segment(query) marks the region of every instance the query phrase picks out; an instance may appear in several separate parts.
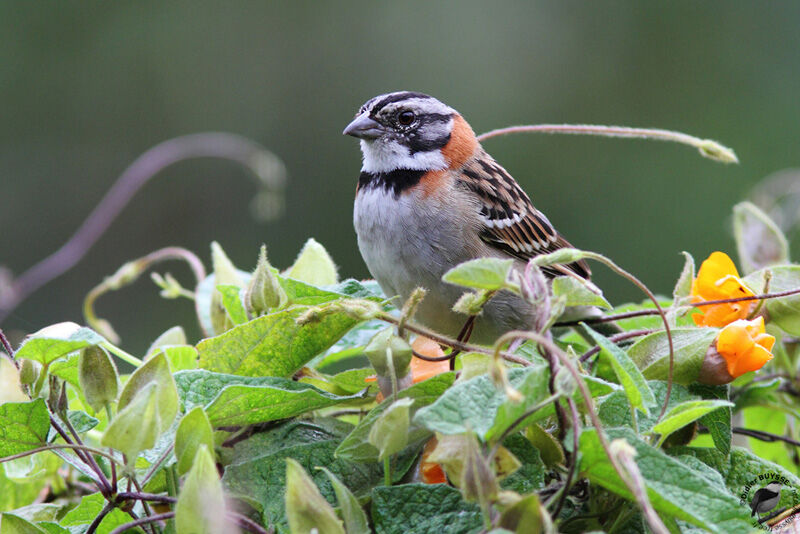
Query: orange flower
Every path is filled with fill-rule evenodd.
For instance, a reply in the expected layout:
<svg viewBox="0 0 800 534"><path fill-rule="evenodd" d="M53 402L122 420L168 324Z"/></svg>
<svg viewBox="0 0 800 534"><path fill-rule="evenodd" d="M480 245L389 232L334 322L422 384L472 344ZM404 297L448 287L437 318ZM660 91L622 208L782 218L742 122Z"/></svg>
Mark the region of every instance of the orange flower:
<svg viewBox="0 0 800 534"><path fill-rule="evenodd" d="M447 478L441 465L437 463L428 461L428 458L436 447L438 442L435 436L426 443L422 453L419 465L419 479L426 484L447 484Z"/></svg>
<svg viewBox="0 0 800 534"><path fill-rule="evenodd" d="M736 378L747 372L758 370L767 362L773 358L771 351L775 341L774 337L765 333L764 318L759 317L752 321L742 320L735 321L723 328L719 334L716 343L717 350L724 359L729 373L732 377Z"/></svg>
<svg viewBox="0 0 800 534"><path fill-rule="evenodd" d="M693 282L691 292L694 303L750 296L755 294L744 285L732 260L724 252L714 252L703 262ZM718 304L699 307L700 312L691 316L697 326L723 327L739 319L746 319L754 303L750 301L741 301L732 303Z"/></svg>

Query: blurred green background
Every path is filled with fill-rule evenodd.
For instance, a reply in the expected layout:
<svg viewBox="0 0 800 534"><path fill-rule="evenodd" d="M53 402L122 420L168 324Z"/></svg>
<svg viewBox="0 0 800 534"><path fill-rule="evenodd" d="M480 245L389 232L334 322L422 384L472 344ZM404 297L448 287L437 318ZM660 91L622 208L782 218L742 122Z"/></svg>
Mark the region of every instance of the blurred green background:
<svg viewBox="0 0 800 534"><path fill-rule="evenodd" d="M530 194L535 203L574 245L607 254L659 292L668 293L682 266L681 249L701 260L717 248L735 255L729 220L730 208L768 173L800 163L800 4L796 2L342 2L138 2L12 1L0 3L0 263L18 274L64 243L127 165L147 148L174 136L208 130L235 132L254 139L282 158L289 172L284 216L266 224L252 219L248 206L256 187L234 163L200 159L170 167L140 192L91 251L75 268L34 294L1 325L16 337L56 321L80 321L84 293L126 261L167 245L187 246L208 262L210 240L219 240L239 268L251 269L263 241L275 266L289 266L306 238L313 236L328 248L344 276L369 276L358 252L352 225L352 200L361 158L356 141L339 134L362 102L378 93L409 89L431 93L462 112L478 133L511 124L562 122L662 127L716 139L736 149L742 164L728 167L699 157L693 149L664 143L561 136L522 136L493 139L485 145ZM162 301L147 276L99 302L98 313L112 321L128 350L141 351L169 325L195 323L189 301ZM613 302L642 298L635 290L597 266L596 280ZM161 267L188 282L188 269L177 264Z"/></svg>

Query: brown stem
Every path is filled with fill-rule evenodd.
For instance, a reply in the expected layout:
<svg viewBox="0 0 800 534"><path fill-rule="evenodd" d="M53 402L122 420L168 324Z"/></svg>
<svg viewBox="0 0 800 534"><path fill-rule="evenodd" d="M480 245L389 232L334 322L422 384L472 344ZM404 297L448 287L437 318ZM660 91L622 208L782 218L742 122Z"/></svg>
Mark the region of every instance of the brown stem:
<svg viewBox="0 0 800 534"><path fill-rule="evenodd" d="M99 514L97 515L87 529L86 534L95 534L96 530L106 515L112 511L116 507L116 503L109 500Z"/></svg>
<svg viewBox="0 0 800 534"><path fill-rule="evenodd" d="M410 323L405 323L404 328L416 334L421 335L439 343L461 351L474 352L491 355L495 353L492 349L478 345L463 343L416 324ZM507 352L501 352L500 355L505 360L525 366L530 366L532 362ZM398 323L398 319L387 313L379 313L376 318L395 325ZM450 355L436 359L429 357L421 357L416 351L414 355L428 361L441 361L445 359L449 359Z"/></svg>

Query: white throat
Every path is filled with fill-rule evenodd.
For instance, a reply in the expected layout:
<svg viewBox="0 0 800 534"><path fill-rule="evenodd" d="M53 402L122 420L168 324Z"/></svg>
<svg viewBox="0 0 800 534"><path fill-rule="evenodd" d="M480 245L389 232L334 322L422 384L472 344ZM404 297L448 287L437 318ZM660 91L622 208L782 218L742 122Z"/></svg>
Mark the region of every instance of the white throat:
<svg viewBox="0 0 800 534"><path fill-rule="evenodd" d="M376 173L389 172L399 169L420 170L441 170L447 168L444 157L439 150L411 154L407 147L395 141L385 142L380 140L370 141L361 139L360 144L363 157L362 172Z"/></svg>

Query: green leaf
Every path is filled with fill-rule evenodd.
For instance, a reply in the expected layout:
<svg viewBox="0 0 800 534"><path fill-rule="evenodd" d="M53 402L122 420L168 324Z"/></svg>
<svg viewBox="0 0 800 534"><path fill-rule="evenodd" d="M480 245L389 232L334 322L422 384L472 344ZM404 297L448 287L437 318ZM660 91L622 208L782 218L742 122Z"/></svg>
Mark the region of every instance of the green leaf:
<svg viewBox="0 0 800 534"><path fill-rule="evenodd" d="M612 367L620 383L623 387L632 407L639 408L645 415L649 414L649 406L655 404L655 398L644 377L637 366L623 350L604 336L584 325L589 334L601 348L601 355L605 356Z"/></svg>
<svg viewBox="0 0 800 534"><path fill-rule="evenodd" d="M145 357L149 356L162 348L173 346L182 346L188 343L186 334L184 330L181 326L175 326L170 328L157 337L150 346L145 353Z"/></svg>
<svg viewBox="0 0 800 534"><path fill-rule="evenodd" d="M80 410L68 410L67 416L75 431L81 434L86 432L97 426L99 424L99 420Z"/></svg>
<svg viewBox="0 0 800 534"><path fill-rule="evenodd" d="M45 443L50 425L49 413L43 399L40 398L29 402L8 402L0 405L0 457L7 457L39 447Z"/></svg>
<svg viewBox="0 0 800 534"><path fill-rule="evenodd" d="M325 473L330 481L336 495L339 510L344 523L345 531L349 534L370 534L370 530L367 517L358 500L353 494L334 474L324 467L318 467L318 469Z"/></svg>
<svg viewBox="0 0 800 534"><path fill-rule="evenodd" d="M661 446L666 438L672 433L686 425L719 408L733 406L733 403L721 400L700 400L684 402L674 407L665 414L663 419L651 429L652 431L661 435L657 446Z"/></svg>
<svg viewBox="0 0 800 534"><path fill-rule="evenodd" d="M407 484L398 486L383 486L375 488L372 493L371 515L375 531L380 534L407 534L412 525L414 534L459 534L479 532L483 526L483 518L479 507L474 504L466 503L457 489L444 485Z"/></svg>
<svg viewBox="0 0 800 534"><path fill-rule="evenodd" d="M121 392L118 403L118 409L123 411L138 393L151 385L155 385L155 390L157 398L158 419L164 429L170 426L177 413L179 401L176 386L165 353L160 352L148 359L142 366L135 370Z"/></svg>
<svg viewBox="0 0 800 534"><path fill-rule="evenodd" d="M470 288L489 290L497 290L505 288L508 275L513 265L514 260L494 258L480 258L462 263L446 272L442 277L444 281L452 284Z"/></svg>
<svg viewBox="0 0 800 534"><path fill-rule="evenodd" d="M69 511L60 521L60 525L66 527L78 527L90 525L104 508L106 501L100 493L96 493L83 497L77 507ZM119 509L115 508L110 513L105 516L96 530L97 534L108 534L116 528L130 521L130 517Z"/></svg>
<svg viewBox="0 0 800 534"><path fill-rule="evenodd" d="M314 357L328 348L359 321L343 312L325 314L317 320L300 325L295 321L306 310L300 306L266 315L234 328L218 336L201 341L197 346L201 367L212 371L252 376L274 376L289 377Z"/></svg>
<svg viewBox="0 0 800 534"><path fill-rule="evenodd" d="M225 503L223 491L212 452L204 445L200 445L193 462L192 467L186 478L175 506L175 523L177 532L197 534L215 534L227 531L225 516Z"/></svg>
<svg viewBox="0 0 800 534"><path fill-rule="evenodd" d="M209 451L213 451L214 445L213 430L206 414L202 407L196 406L185 415L181 420L176 431L174 451L177 461L178 474L182 475L189 471L200 447L204 445Z"/></svg>
<svg viewBox="0 0 800 534"><path fill-rule="evenodd" d="M613 308L603 296L592 291L587 285L574 278L566 276L562 276L552 279L552 290L555 297L564 296L566 306L595 306L606 309Z"/></svg>
<svg viewBox="0 0 800 534"><path fill-rule="evenodd" d="M363 395L338 396L319 389L309 384L295 382L289 379L276 379L282 382L274 385L263 386L249 385L232 385L225 387L207 408L208 417L215 426L242 426L292 417L305 413L344 402L363 398Z"/></svg>
<svg viewBox="0 0 800 534"><path fill-rule="evenodd" d="M322 534L346 534L342 523L337 517L332 507L320 493L314 482L299 463L291 458L286 458L286 514L291 532L295 534L311 534L315 532Z"/></svg>
<svg viewBox="0 0 800 534"><path fill-rule="evenodd" d="M46 532L32 523L16 515L9 513L2 513L0 516L0 534L46 534Z"/></svg>
<svg viewBox="0 0 800 534"><path fill-rule="evenodd" d="M48 503L36 503L15 509L11 513L21 518L29 521L35 523L50 521L56 521L62 511L67 505L63 505Z"/></svg>
<svg viewBox="0 0 800 534"><path fill-rule="evenodd" d="M746 285L757 294L763 291L765 285L764 278L767 271L771 274L768 290L770 292L781 292L800 288L800 265L779 265L765 268L747 275L743 280ZM791 335L800 337L800 294L785 297L766 299L764 304L772 322Z"/></svg>
<svg viewBox="0 0 800 534"><path fill-rule="evenodd" d="M377 462L379 453L377 448L369 442L368 436L372 426L379 417L392 404L392 399L386 399L366 415L353 430L341 443L336 450L336 457L357 462ZM409 412L412 419L419 409L432 403L451 386L455 378L454 373L442 373L399 392L398 398L411 398L414 402ZM410 426L408 440L410 444L419 443L431 436L430 431L415 423Z"/></svg>
<svg viewBox="0 0 800 534"><path fill-rule="evenodd" d="M78 367L80 356L77 352L63 359L53 362L48 369L50 375L56 376L62 379L70 385L77 394L83 405L88 407L88 403L85 399L85 397L79 383L79 376Z"/></svg>
<svg viewBox="0 0 800 534"><path fill-rule="evenodd" d="M498 389L487 375L482 375L463 382L459 382L449 389L433 404L419 410L414 417L414 422L434 431L449 435L460 434L470 431L475 433L484 440L490 435L494 436L500 432L524 410L542 400L540 395L533 396L516 405L510 404L504 392ZM542 383L547 381L547 374L544 366L533 366L522 369L509 369L508 378L511 387L518 389L523 387L536 393L540 392ZM545 410L533 414L544 416Z"/></svg>
<svg viewBox="0 0 800 534"><path fill-rule="evenodd" d="M158 401L157 384L150 382L145 388L140 390L126 406L119 411L109 425L100 442L106 446L110 446L125 454L129 465L133 465L139 453L154 446L163 429L158 407Z"/></svg>
<svg viewBox="0 0 800 534"><path fill-rule="evenodd" d="M593 254L588 252L566 247L547 254L541 254L534 257L534 262L537 266L542 267L559 264L568 264L576 262L591 256Z"/></svg>
<svg viewBox="0 0 800 534"><path fill-rule="evenodd" d="M284 495L285 491L286 458L293 458L311 475L320 492L329 503L334 503L335 496L331 483L323 473L314 469L323 465L333 473L357 496L363 496L376 484L382 480L383 472L381 467L375 463L364 464L351 462L333 456L339 439L324 439L325 435L318 435L317 440L310 443L297 444L296 440L304 434L294 433L292 441L269 445L267 449L259 454L255 451L255 447L249 447L250 453L259 455L249 458L235 458L233 463L227 466L223 479L223 484L231 493L252 501L263 509L264 522L281 525L286 523ZM305 435L313 439L320 432L316 429Z"/></svg>
<svg viewBox="0 0 800 534"><path fill-rule="evenodd" d="M636 463L646 484L648 496L654 508L659 512L707 529L714 533L749 532L749 509L741 506L737 498L720 487L705 476L643 441L631 429L625 428L607 429L608 439L625 439L636 451ZM601 445L595 429L582 431L580 438L580 472L591 481L629 500L634 498L609 461Z"/></svg>
<svg viewBox="0 0 800 534"><path fill-rule="evenodd" d="M545 486L545 476L547 471L542 460L540 453L527 438L520 434L513 434L504 440L503 445L522 465L518 469L500 481L500 485L502 489L514 491L520 494L528 494L541 489Z"/></svg>
<svg viewBox="0 0 800 534"><path fill-rule="evenodd" d="M248 321L247 313L242 302L240 293L241 287L234 285L217 285L216 288L222 297L222 304L232 322L236 325L244 324Z"/></svg>
<svg viewBox="0 0 800 534"><path fill-rule="evenodd" d="M610 427L623 426L634 428L634 422L629 401L624 391L618 391L599 399L597 406L598 416L603 424ZM673 384L667 409L671 409L680 404L686 402L700 400L699 396L691 394L685 386ZM644 433L651 431L652 427L659 422L658 419L659 411L651 411L650 415L644 414L637 417L636 426L639 432ZM653 392L655 399L655 407L663 405L668 383L661 381L649 381L649 386Z"/></svg>
<svg viewBox="0 0 800 534"><path fill-rule="evenodd" d="M89 346L81 350L78 365L78 376L80 387L91 409L96 412L101 410L117 398L119 383L118 371L107 351L102 346Z"/></svg>
<svg viewBox="0 0 800 534"><path fill-rule="evenodd" d="M193 346L183 345L177 345L173 346L165 346L150 354L148 358L156 355L160 352L164 353L173 371L196 369L198 367L197 358L197 351Z"/></svg>
<svg viewBox="0 0 800 534"><path fill-rule="evenodd" d="M745 201L733 206L733 224L740 264L744 273L749 273L768 266L772 265L789 263L789 247L786 237L771 218L759 208L750 202Z"/></svg>
<svg viewBox="0 0 800 534"><path fill-rule="evenodd" d="M712 411L700 418L699 422L707 428L714 444L715 448L725 456L729 454L731 447L732 432L731 428L732 424L732 408L725 408ZM730 388L728 385L720 386L713 386L696 383L689 386L689 391L694 394L699 395L704 399L716 399L725 401L729 400L729 392Z"/></svg>
<svg viewBox="0 0 800 534"><path fill-rule="evenodd" d="M30 335L17 351L16 358L34 360L46 365L60 358L85 347L102 343L107 340L89 328L81 327L74 323L65 322L52 325L42 329L35 333Z"/></svg>
<svg viewBox="0 0 800 534"><path fill-rule="evenodd" d="M402 450L408 443L409 415L410 408L414 401L409 398L402 398L391 404L377 419L370 430L368 440L379 452L379 460L382 460Z"/></svg>
<svg viewBox="0 0 800 534"><path fill-rule="evenodd" d="M329 285L338 283L338 276L337 269L332 259L324 247L313 238L309 238L303 247L293 265L288 270L285 276L311 284L320 285Z"/></svg>
<svg viewBox="0 0 800 534"><path fill-rule="evenodd" d="M671 329L674 351L674 360L673 379L675 383L687 385L696 380L709 347L716 337L719 331L715 328L682 327ZM664 331L660 331L641 338L628 349L628 355L647 379L667 380L669 365L669 350L668 339Z"/></svg>

